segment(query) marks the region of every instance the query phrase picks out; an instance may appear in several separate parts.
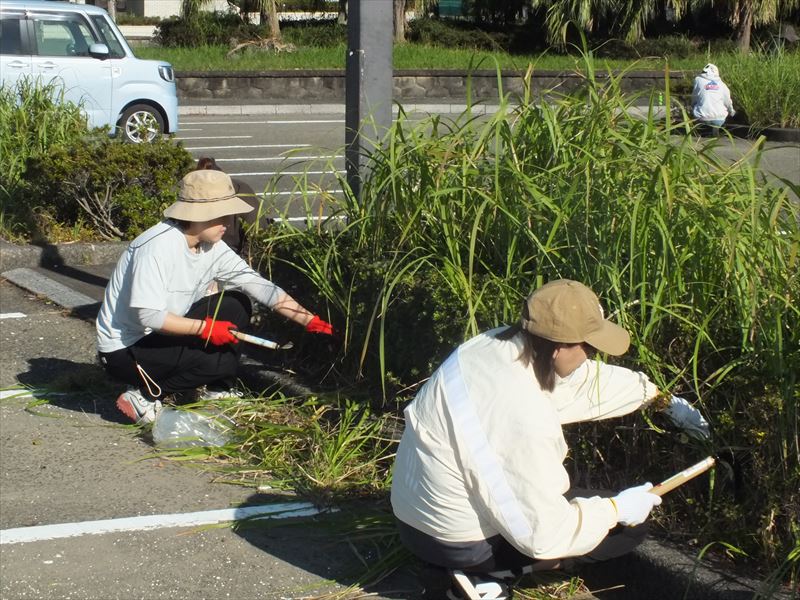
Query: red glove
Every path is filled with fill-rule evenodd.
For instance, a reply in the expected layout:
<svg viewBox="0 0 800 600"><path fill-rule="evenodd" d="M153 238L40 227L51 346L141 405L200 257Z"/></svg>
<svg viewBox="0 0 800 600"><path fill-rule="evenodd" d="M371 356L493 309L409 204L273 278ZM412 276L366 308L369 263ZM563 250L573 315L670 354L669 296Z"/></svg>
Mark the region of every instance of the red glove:
<svg viewBox="0 0 800 600"><path fill-rule="evenodd" d="M221 346L230 343L238 344L238 340L229 330L238 328L234 323L227 321L213 320L212 317L206 317L204 327L202 331L199 335L202 339L210 341L214 346Z"/></svg>
<svg viewBox="0 0 800 600"><path fill-rule="evenodd" d="M333 335L334 331L331 324L323 320L319 316L315 315L308 323L305 328L306 331L310 333L318 333L328 335Z"/></svg>

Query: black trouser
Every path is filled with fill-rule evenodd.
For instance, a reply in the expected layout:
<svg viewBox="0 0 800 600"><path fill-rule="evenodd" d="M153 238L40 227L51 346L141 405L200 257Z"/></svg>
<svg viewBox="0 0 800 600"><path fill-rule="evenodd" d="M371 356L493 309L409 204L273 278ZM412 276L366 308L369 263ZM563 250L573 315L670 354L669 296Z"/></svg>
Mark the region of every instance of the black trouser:
<svg viewBox="0 0 800 600"><path fill-rule="evenodd" d="M176 336L152 332L129 347L109 353L100 353L100 359L107 372L116 379L137 387L148 397L157 391L146 384L140 373L139 367L161 388L161 394L167 394L190 390L205 385L229 387L233 384L238 366L240 350L238 344L215 346L196 336ZM203 319L207 316L215 316L216 320L233 322L240 330L249 325L252 309L249 297L239 292L228 292L205 297L193 305L186 314L188 318Z"/></svg>
<svg viewBox="0 0 800 600"><path fill-rule="evenodd" d="M403 544L414 554L425 562L448 569L457 569L475 573L482 573L505 570L515 570L537 562L537 560L522 553L500 535L472 542L445 542L416 529L409 525L397 520L399 536ZM645 539L648 527L646 523L632 527L617 526L611 529L599 545L587 554L576 558L580 562L591 563L618 557L631 551ZM591 491L573 488L564 495L569 499L577 496L586 497L597 495L609 498L613 493L603 490L595 490Z"/></svg>

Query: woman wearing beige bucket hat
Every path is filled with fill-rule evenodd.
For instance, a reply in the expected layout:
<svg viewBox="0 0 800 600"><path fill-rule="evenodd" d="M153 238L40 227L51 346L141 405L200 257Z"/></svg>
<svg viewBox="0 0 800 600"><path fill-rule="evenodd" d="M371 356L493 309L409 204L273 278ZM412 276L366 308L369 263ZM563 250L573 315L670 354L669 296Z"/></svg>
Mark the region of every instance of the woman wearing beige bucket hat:
<svg viewBox="0 0 800 600"><path fill-rule="evenodd" d="M245 328L251 317L251 298L305 327L308 332L329 335L333 333L332 326L304 308L280 288L257 273L222 241L230 215L249 212L253 208L236 195L230 177L221 171L203 170L189 173L180 182L178 200L164 211L165 219L136 238L120 259L108 283L96 324L98 349L101 362L110 375L133 386L118 398L117 407L130 419L140 424L152 423L160 406L159 396L206 386L212 391L207 397L225 394L236 374L239 358L237 342L230 329ZM212 283L216 283L223 292L207 296Z"/></svg>
<svg viewBox="0 0 800 600"><path fill-rule="evenodd" d="M449 569L462 598L504 598L506 593L501 578L523 570L551 568L568 556L590 561L603 560L629 551L644 538L642 524L660 500L649 483L624 490L612 498L573 490L563 463L569 451L561 429L564 424L626 415L659 398L674 422L697 437L708 436L708 425L700 414L683 399L662 395L644 374L590 359L596 351L621 356L630 345L627 331L605 319L597 296L587 286L572 280L554 280L528 296L518 324L482 333L458 347L434 373L405 411L405 428L394 465L391 501L402 541L417 556L434 567Z"/></svg>

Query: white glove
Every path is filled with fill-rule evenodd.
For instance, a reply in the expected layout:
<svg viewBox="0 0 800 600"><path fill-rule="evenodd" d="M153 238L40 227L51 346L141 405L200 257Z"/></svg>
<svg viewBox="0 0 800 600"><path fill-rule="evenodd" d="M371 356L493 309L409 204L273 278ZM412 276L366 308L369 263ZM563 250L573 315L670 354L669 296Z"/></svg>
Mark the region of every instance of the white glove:
<svg viewBox="0 0 800 600"><path fill-rule="evenodd" d="M736 113L737 112L733 109L732 108L729 112L730 117L734 117Z"/></svg>
<svg viewBox="0 0 800 600"><path fill-rule="evenodd" d="M616 496L612 500L617 510L617 522L623 525L633 526L642 524L647 518L654 507L660 505L662 501L661 497L648 491L653 488L653 484L648 482L640 486L629 488L621 492Z"/></svg>
<svg viewBox="0 0 800 600"><path fill-rule="evenodd" d="M665 409L665 413L678 428L682 429L691 436L697 439L707 439L710 437L709 424L698 410L692 406L684 399L676 396L672 396L669 406Z"/></svg>

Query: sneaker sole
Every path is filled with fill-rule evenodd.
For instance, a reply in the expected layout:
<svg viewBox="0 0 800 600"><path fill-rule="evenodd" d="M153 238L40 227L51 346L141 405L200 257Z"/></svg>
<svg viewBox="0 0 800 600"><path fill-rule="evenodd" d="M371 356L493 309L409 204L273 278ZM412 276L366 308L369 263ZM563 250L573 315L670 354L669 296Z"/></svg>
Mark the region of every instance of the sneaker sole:
<svg viewBox="0 0 800 600"><path fill-rule="evenodd" d="M128 399L122 395L116 400L116 405L119 410L132 421L136 424L147 424L151 422L151 420L147 419L145 414L140 416L133 405Z"/></svg>

